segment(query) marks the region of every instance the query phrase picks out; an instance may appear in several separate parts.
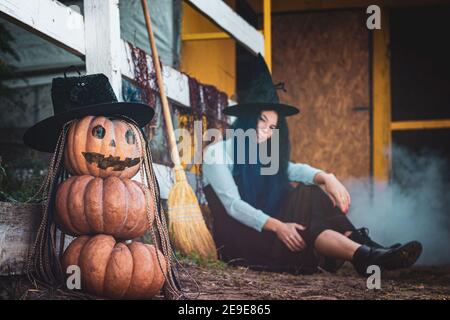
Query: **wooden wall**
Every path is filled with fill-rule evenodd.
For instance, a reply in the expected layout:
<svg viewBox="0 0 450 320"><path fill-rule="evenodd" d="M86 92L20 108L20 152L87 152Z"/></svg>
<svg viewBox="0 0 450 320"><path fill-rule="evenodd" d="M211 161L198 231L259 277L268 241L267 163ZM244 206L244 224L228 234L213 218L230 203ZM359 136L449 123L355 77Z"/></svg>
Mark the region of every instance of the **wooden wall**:
<svg viewBox="0 0 450 320"><path fill-rule="evenodd" d="M287 93L280 92L280 100L300 107L301 114L288 119L292 145L292 160L299 162L303 162L336 174L338 178L363 177L370 175L370 112L366 109L362 111L354 111L359 107L370 107L369 84L369 35L365 25L365 15L360 11L335 11L281 14L274 14L272 24L273 82L286 81Z"/></svg>

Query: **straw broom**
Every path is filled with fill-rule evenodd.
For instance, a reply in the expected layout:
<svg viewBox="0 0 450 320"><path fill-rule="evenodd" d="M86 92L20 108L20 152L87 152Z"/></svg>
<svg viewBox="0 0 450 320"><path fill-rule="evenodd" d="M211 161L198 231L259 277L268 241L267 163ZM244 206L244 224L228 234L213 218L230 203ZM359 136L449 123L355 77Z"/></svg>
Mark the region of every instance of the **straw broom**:
<svg viewBox="0 0 450 320"><path fill-rule="evenodd" d="M211 235L206 225L195 194L188 182L184 171L181 164L168 102L165 92L160 63L152 29L149 11L146 0L141 0L142 6L144 12L147 29L155 68L162 106L163 114L166 123L167 135L175 172L175 183L169 194L168 203L169 228L172 241L175 248L185 254L196 253L203 258L210 259L217 259L217 254L215 245Z"/></svg>

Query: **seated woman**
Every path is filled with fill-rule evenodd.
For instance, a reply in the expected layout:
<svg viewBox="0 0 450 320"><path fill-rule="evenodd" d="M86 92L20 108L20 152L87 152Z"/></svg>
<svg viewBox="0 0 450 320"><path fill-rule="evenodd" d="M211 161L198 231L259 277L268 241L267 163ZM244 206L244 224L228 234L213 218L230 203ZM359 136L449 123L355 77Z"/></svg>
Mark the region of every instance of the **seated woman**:
<svg viewBox="0 0 450 320"><path fill-rule="evenodd" d="M226 108L225 113L237 117L232 129L241 129L246 132L255 131L255 142L248 138L243 145L239 143L237 135L210 145L205 151L203 169L205 192L213 217L213 234L221 259L236 265L243 265L265 270L298 273L311 273L317 271L319 264L326 270L334 272L346 261L351 261L359 274L367 275L367 266L378 265L383 271L408 267L415 263L422 251L422 245L415 241L403 245L397 244L390 247L384 247L371 240L366 229L356 229L347 217L351 200L348 191L334 175L307 165L289 162L289 136L285 117L298 113L298 108L280 103L269 72L263 58L259 54L256 63L258 69L251 83L246 103ZM261 170L269 166L261 159L259 150L263 148L273 150L277 148L269 148L274 145L278 146L278 158L270 160L272 165L275 159L279 164L276 174L263 174ZM255 162L249 161L252 152L256 153ZM299 182L295 189L289 182Z"/></svg>

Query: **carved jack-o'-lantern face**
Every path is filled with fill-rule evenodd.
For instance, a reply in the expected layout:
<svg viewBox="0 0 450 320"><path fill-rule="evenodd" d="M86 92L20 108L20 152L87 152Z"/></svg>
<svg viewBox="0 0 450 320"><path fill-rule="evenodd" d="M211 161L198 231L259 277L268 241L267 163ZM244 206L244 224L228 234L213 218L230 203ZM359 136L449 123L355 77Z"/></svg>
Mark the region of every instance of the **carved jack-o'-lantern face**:
<svg viewBox="0 0 450 320"><path fill-rule="evenodd" d="M129 125L122 120L116 119L112 119L102 116L86 116L72 124L68 132L65 153L65 166L73 175L81 175L85 174L104 178L112 176L123 178L131 178L137 173L142 156L140 147L135 134Z"/></svg>

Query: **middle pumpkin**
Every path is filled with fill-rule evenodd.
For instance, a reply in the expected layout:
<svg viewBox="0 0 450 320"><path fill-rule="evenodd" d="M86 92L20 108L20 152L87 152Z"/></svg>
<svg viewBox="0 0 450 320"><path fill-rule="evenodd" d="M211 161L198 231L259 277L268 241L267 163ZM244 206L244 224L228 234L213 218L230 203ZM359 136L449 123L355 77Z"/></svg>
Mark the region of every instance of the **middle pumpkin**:
<svg viewBox="0 0 450 320"><path fill-rule="evenodd" d="M92 235L100 233L110 235L120 239L130 239L142 236L151 225L155 216L154 199L146 199L151 193L145 186L136 181L111 177L104 179L87 175L70 177L59 186L56 196L56 222L63 232L73 236L86 235ZM147 215L147 204L149 212Z"/></svg>

